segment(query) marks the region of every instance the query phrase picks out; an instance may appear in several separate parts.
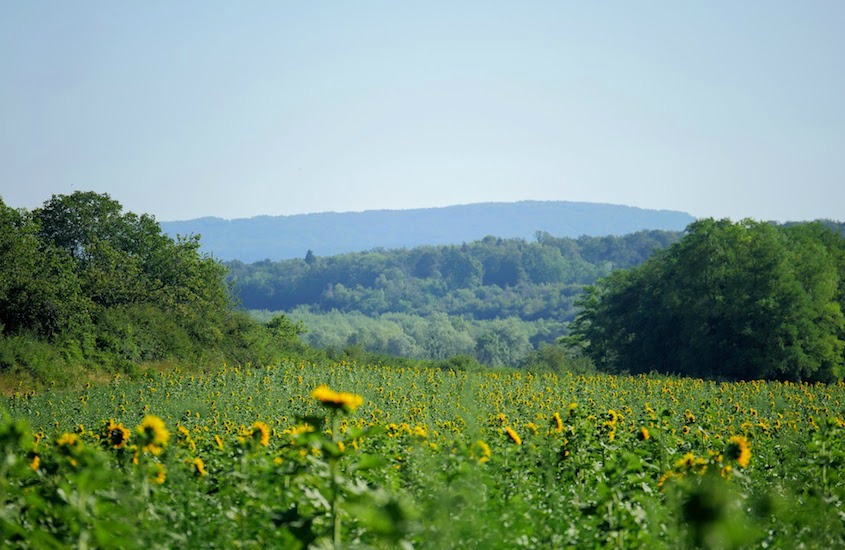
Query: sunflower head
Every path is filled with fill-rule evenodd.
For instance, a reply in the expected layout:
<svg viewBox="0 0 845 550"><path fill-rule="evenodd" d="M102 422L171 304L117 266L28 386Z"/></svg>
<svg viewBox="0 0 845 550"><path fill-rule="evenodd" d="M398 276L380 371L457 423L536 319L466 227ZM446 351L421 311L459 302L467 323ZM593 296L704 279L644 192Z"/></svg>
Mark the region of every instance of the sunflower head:
<svg viewBox="0 0 845 550"><path fill-rule="evenodd" d="M484 463L490 460L491 454L491 450L489 446L482 440L478 440L471 446L470 451L472 456L480 463Z"/></svg>
<svg viewBox="0 0 845 550"><path fill-rule="evenodd" d="M57 438L55 443L57 447L64 452L72 449L76 449L81 443L78 435L74 433L70 432L66 432L61 435Z"/></svg>
<svg viewBox="0 0 845 550"><path fill-rule="evenodd" d="M337 410L343 410L347 412L352 412L363 404L363 397L356 394L344 392L336 392L325 385L321 385L312 391L311 397L317 399L324 406L330 409Z"/></svg>
<svg viewBox="0 0 845 550"><path fill-rule="evenodd" d="M267 424L261 421L257 421L252 425L251 434L250 434L253 441L254 441L265 447L269 445L270 435L270 430Z"/></svg>
<svg viewBox="0 0 845 550"><path fill-rule="evenodd" d="M194 475L202 477L207 475L207 471L205 467L204 461L201 458L197 457L191 461L192 468L193 466L193 471Z"/></svg>
<svg viewBox="0 0 845 550"><path fill-rule="evenodd" d="M117 423L112 419L105 423L101 432L101 441L104 446L109 448L120 449L125 447L130 437L130 430L124 427L121 423Z"/></svg>
<svg viewBox="0 0 845 550"><path fill-rule="evenodd" d="M743 468L747 467L750 462L751 456L751 451L749 441L743 436L737 435L730 438L727 444L724 455L730 460L735 460L737 464Z"/></svg>
<svg viewBox="0 0 845 550"><path fill-rule="evenodd" d="M509 427L505 427L505 430L510 439L517 445L522 445L522 441L520 436L518 435L514 429L508 426Z"/></svg>
<svg viewBox="0 0 845 550"><path fill-rule="evenodd" d="M563 431L563 427L564 427L562 419L559 413L555 412L550 422L551 429L555 432L559 433Z"/></svg>
<svg viewBox="0 0 845 550"><path fill-rule="evenodd" d="M148 414L137 428L137 432L141 439L141 444L145 451L151 452L152 454L159 455L167 444L170 438L170 434L161 418Z"/></svg>
<svg viewBox="0 0 845 550"><path fill-rule="evenodd" d="M153 473L149 480L151 483L158 484L163 484L166 479L166 470L164 464L156 464L154 468Z"/></svg>

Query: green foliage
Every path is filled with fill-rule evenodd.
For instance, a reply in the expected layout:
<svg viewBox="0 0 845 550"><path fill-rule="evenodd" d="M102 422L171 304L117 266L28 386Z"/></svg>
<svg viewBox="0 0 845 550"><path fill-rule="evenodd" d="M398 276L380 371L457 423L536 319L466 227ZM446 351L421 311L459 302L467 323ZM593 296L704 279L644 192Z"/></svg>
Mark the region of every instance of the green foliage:
<svg viewBox="0 0 845 550"><path fill-rule="evenodd" d="M68 356L63 354L63 350L30 333L20 333L0 338L0 371L11 375L20 383L24 382L29 383L34 380L48 381L63 384L73 380L73 373L68 367L73 363Z"/></svg>
<svg viewBox="0 0 845 550"><path fill-rule="evenodd" d="M468 356L489 366L517 366L539 344L552 342L566 330L565 323L553 320L525 321L515 318L488 320L473 320L448 316L439 312L428 317L398 313L388 313L373 317L358 313L343 313L336 311L321 313L305 308L298 308L286 314L286 318L295 319L297 323L308 327L308 332L300 336L304 342L315 348L339 351L360 348L360 352L390 356L440 361L456 356ZM251 311L250 315L262 322L267 322L277 313L264 311Z"/></svg>
<svg viewBox="0 0 845 550"><path fill-rule="evenodd" d="M305 325L301 322L294 322L290 320L283 314L277 314L266 323L266 327L274 337L279 339L283 342L288 343L297 341L300 335L307 332Z"/></svg>
<svg viewBox="0 0 845 550"><path fill-rule="evenodd" d="M583 310L574 323L570 343L581 347L602 368L635 373L653 370L698 376L740 379L767 378L828 381L842 379L845 326L843 315L843 240L818 224L784 227L747 220L737 223L707 219L690 224L685 238L635 269L615 272L588 289L579 302Z"/></svg>
<svg viewBox="0 0 845 550"><path fill-rule="evenodd" d="M249 264L229 262L230 279L244 306L258 312L258 319L269 322L270 311L282 311L310 327L303 340L318 348L436 360L443 360L455 355L468 355L489 366L517 365L541 343L551 343L566 333L565 323L575 318L574 302L584 283L593 281L617 267L640 262L654 251L680 237L676 232L644 231L623 237L567 239L538 232L536 242L529 243L520 239L502 239L491 236L460 246L426 246L388 251L382 250L328 257L307 256L307 260L265 261ZM583 259L580 252L590 255L591 261Z"/></svg>
<svg viewBox="0 0 845 550"><path fill-rule="evenodd" d="M593 373L595 369L590 359L582 356L573 356L570 350L564 345L543 343L523 359L520 364L521 368L534 372L552 372L560 374L571 373L580 375Z"/></svg>
<svg viewBox="0 0 845 550"><path fill-rule="evenodd" d="M29 331L47 338L54 338L61 332L82 330L89 322L80 283L73 273L71 260L55 247L39 240L37 221L28 213L6 207L0 198L0 328L2 332L12 334L21 331Z"/></svg>
<svg viewBox="0 0 845 550"><path fill-rule="evenodd" d="M466 371L477 371L482 369L482 365L477 360L474 356L463 354L455 355L447 359L433 362L431 366L443 370Z"/></svg>
<svg viewBox="0 0 845 550"><path fill-rule="evenodd" d="M71 369L93 364L109 372L132 371L139 362L175 360L208 363L226 360L266 359L281 349L289 349L299 333L278 323L266 330L235 311L225 279L226 268L209 256L199 253L199 235L174 239L165 236L152 216L124 213L120 204L104 194L77 192L70 195L55 195L40 208L30 212L8 208L0 201L0 370L24 372L43 382L73 379Z"/></svg>
<svg viewBox="0 0 845 550"><path fill-rule="evenodd" d="M315 311L358 312L373 316L388 313L405 313L425 316L444 312L450 316L489 320L514 316L529 321L540 319L568 320L574 317L573 300L583 284L593 282L618 267L628 267L642 261L654 251L678 239L679 233L663 231L643 231L622 237L583 237L578 239L556 238L541 232L536 242L492 237L459 246L422 246L409 249L383 250L326 257L309 256L307 261L301 259L273 262L267 260L247 265L238 261L228 262L230 278L245 309L288 311L305 304Z"/></svg>

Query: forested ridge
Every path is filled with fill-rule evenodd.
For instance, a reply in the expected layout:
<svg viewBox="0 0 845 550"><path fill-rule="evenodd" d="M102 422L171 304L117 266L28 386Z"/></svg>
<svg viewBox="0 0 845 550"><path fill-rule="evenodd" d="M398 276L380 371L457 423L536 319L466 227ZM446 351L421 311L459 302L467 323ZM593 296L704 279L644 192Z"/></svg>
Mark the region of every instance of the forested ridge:
<svg viewBox="0 0 845 550"><path fill-rule="evenodd" d="M681 232L650 230L622 236L562 238L539 232L534 243L519 239L504 239L493 236L461 245L422 246L409 249L383 250L319 257L310 252L302 259L274 262L267 260L250 264L234 261L225 264L243 307L249 309L286 310L305 305L316 311L328 312L334 310L367 314L400 313L428 315L438 312L480 320L514 317L529 321L541 319L569 320L573 315L573 302L582 287L617 269L631 267L642 262L655 251L679 240Z"/></svg>
<svg viewBox="0 0 845 550"><path fill-rule="evenodd" d="M574 304L583 287L616 269L638 265L654 252L681 238L681 233L655 230L622 236L559 238L540 231L533 242L489 236L463 245L424 246L319 257L309 252L303 259L258 263L227 262L230 279L240 302L259 320L269 319L279 311L308 327L303 339L314 347L352 352L360 351L441 361L455 356L490 366L533 366L558 370L572 364L571 358L557 343L577 311Z"/></svg>
<svg viewBox="0 0 845 550"><path fill-rule="evenodd" d="M193 220L162 222L163 231L175 238L179 234L203 234L202 251L213 254L218 259L251 262L267 259L280 260L304 257L309 248L321 256L330 256L380 247L390 249L428 245L456 244L478 240L491 233L498 237L531 239L536 231L545 231L557 236L576 237L583 235L623 235L646 229L681 230L695 219L687 213L667 210L652 210L620 205L558 201L521 201L510 203L483 203L402 210L369 210L361 212L329 212L283 216L262 216L240 219L202 218Z"/></svg>
<svg viewBox="0 0 845 550"><path fill-rule="evenodd" d="M437 359L462 354L485 364L571 368L573 357L586 356L600 369L618 372L657 372L732 379L765 378L835 380L843 378L845 287L845 224L828 221L779 224L749 220L739 222L705 219L692 223L685 232L643 231L626 236L560 238L539 232L535 241L489 237L459 246L430 246L388 251L381 250L323 258L309 253L304 259L250 264L229 262L230 276L246 307L262 311L253 314L268 319L274 310L281 310L310 328L305 340L319 347L357 347L380 353Z"/></svg>

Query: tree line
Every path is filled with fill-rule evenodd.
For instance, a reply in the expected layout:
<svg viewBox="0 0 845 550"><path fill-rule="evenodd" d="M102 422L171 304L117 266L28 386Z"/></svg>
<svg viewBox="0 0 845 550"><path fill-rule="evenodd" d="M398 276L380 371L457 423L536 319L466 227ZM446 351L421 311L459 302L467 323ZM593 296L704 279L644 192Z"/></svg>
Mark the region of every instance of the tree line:
<svg viewBox="0 0 845 550"><path fill-rule="evenodd" d="M367 353L423 358L451 368L484 365L588 370L587 360L603 371L636 373L657 372L710 378L836 381L845 378L845 225L829 222L786 224L705 219L692 223L685 232L645 231L619 237L558 238L538 232L535 242L491 237L457 246L429 246L322 257L310 253L298 260L222 264L199 250L200 236L168 238L152 216L124 212L121 205L104 194L80 192L55 196L33 211L7 207L0 198L0 385L6 372L23 372L40 379L73 378L76 367L97 365L108 370L132 370L138 363L171 360L211 364L273 361L292 353L362 358ZM319 352L299 341L304 333L306 342L329 351Z"/></svg>
<svg viewBox="0 0 845 550"><path fill-rule="evenodd" d="M679 239L681 233L665 231L643 231L624 236L560 238L539 232L535 243L520 239L503 239L491 236L461 245L422 246L409 249L383 250L318 257L309 252L305 258L275 262L268 260L247 264L238 261L226 262L230 279L244 308L256 310L289 311L299 306L307 306L314 312L342 311L377 316L388 312L427 316L438 313L478 320L489 320L513 317L528 321L543 319L570 320L574 317L574 301L581 288L616 269L637 265L653 252Z"/></svg>
<svg viewBox="0 0 845 550"><path fill-rule="evenodd" d="M438 361L457 355L488 366L522 366L543 359L546 368L561 370L568 355L556 343L576 314L575 301L585 285L616 269L639 264L654 251L680 239L681 233L662 231L643 231L623 236L559 238L540 231L534 241L491 237L461 245L425 246L318 257L309 252L303 259L255 263L227 262L231 282L244 307L250 309L255 319L265 320L278 311L307 327L302 341L318 348L354 353L358 351Z"/></svg>

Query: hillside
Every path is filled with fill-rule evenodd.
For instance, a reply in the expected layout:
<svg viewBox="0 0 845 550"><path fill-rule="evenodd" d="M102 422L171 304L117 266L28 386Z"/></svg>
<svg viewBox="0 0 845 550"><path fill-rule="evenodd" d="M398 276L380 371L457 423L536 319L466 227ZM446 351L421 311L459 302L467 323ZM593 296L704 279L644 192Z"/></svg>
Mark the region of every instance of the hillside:
<svg viewBox="0 0 845 550"><path fill-rule="evenodd" d="M267 259L279 260L304 257L309 249L321 257L376 248L398 248L422 245L459 244L492 235L503 238L532 238L538 230L562 237L577 237L583 235L623 235L646 229L682 230L695 219L687 213L664 210L651 210L618 205L554 201L523 201L514 203L484 203L436 208L335 213L331 212L286 216L264 216L232 220L210 217L184 221L161 222L162 231L171 236L198 234L202 236L202 251L212 253L217 259L251 262Z"/></svg>
<svg viewBox="0 0 845 550"><path fill-rule="evenodd" d="M519 238L503 239L490 236L460 245L439 245L293 259L275 262L265 261L248 264L238 261L228 262L229 275L241 304L263 321L269 321L277 310L306 325L305 341L314 347L340 349L353 344L371 352L431 359L444 359L457 355L473 356L488 365L518 365L535 349L566 334L566 324L575 317L574 302L585 284L592 284L615 269L634 267L681 238L681 232L650 230L621 236L566 238L539 233L533 243Z"/></svg>

